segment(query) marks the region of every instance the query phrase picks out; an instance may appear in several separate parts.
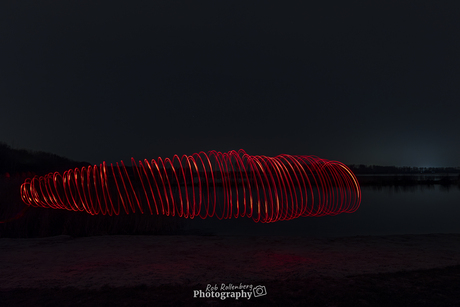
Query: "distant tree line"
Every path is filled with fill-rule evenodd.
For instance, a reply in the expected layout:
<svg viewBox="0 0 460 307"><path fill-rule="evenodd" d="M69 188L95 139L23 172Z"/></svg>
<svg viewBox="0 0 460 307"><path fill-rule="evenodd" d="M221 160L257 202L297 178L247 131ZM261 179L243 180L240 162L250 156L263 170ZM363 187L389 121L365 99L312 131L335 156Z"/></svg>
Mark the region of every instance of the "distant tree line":
<svg viewBox="0 0 460 307"><path fill-rule="evenodd" d="M56 155L51 153L21 149L14 149L2 142L0 142L0 175L11 175L21 173L31 173L39 175L43 175L50 172L59 171L61 172L71 168L86 166L90 164L86 162L77 162L67 158Z"/></svg>
<svg viewBox="0 0 460 307"><path fill-rule="evenodd" d="M366 165L361 164L359 165L352 164L347 166L356 174L418 174L460 174L460 167L414 167L402 166L404 167L390 166Z"/></svg>

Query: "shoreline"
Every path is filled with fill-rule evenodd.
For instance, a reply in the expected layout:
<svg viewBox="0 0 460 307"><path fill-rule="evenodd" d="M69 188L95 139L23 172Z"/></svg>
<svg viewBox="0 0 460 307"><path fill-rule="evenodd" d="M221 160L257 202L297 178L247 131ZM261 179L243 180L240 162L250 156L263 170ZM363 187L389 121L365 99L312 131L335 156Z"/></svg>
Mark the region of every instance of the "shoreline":
<svg viewBox="0 0 460 307"><path fill-rule="evenodd" d="M0 238L0 290L8 290L19 288L61 288L72 287L78 289L96 290L105 287L126 287L174 285L188 286L195 284L229 283L236 284L260 281L301 280L320 278L345 278L350 276L434 269L460 265L460 234L418 234L412 235L363 236L324 238L305 237L247 236L103 236L76 238L65 236L25 239Z"/></svg>
<svg viewBox="0 0 460 307"><path fill-rule="evenodd" d="M0 238L0 299L4 306L85 306L90 307L111 306L213 306L223 304L220 298L196 298L193 293L211 286L224 284L262 286L266 288L266 295L244 299L227 298L230 304L237 306L338 306L344 307L377 306L460 306L460 234L423 234L416 235L359 236L326 238L305 237L241 236L109 236L75 238L63 236L28 239Z"/></svg>

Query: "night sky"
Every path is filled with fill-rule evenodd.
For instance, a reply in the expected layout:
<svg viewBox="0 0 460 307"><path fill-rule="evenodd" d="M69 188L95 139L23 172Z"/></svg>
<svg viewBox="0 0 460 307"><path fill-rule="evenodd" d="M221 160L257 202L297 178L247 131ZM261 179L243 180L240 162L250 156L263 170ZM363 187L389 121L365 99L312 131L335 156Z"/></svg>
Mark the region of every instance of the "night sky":
<svg viewBox="0 0 460 307"><path fill-rule="evenodd" d="M80 161L94 163L148 159L212 150L225 151L242 148L252 155L303 154L354 164L425 166L460 166L460 1L316 1L259 1L19 1L13 0L0 3L0 140L14 147L50 152Z"/></svg>

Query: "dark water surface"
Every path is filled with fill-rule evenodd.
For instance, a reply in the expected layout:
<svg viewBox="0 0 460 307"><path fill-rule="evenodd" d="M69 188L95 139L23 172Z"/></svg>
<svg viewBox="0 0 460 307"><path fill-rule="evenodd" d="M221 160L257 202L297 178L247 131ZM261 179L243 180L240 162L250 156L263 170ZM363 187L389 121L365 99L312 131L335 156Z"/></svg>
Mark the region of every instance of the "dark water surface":
<svg viewBox="0 0 460 307"><path fill-rule="evenodd" d="M356 212L349 214L345 213L334 216L314 217L306 217L297 219L266 224L253 222L252 219L244 218L221 220L214 218L187 220L185 232L192 234L231 235L275 235L326 236L330 237L339 236L368 235L413 234L438 233L460 233L460 190L456 187L446 188L440 185L434 185L429 187L420 185L403 188L397 187L385 187L378 189L374 187L362 187L362 201L360 207Z"/></svg>

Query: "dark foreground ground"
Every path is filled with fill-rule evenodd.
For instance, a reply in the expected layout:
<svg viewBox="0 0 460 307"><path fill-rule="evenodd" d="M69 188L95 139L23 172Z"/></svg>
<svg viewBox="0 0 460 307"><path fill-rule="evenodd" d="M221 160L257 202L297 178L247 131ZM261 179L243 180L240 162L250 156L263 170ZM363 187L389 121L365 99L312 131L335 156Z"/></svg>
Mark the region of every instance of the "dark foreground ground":
<svg viewBox="0 0 460 307"><path fill-rule="evenodd" d="M390 273L360 275L343 278L319 277L305 280L261 281L257 283L266 287L267 295L253 298L235 300L230 298L223 301L219 299L193 298L193 290L203 289L205 285L175 286L157 286L153 287L143 286L114 288L106 287L96 290L81 290L73 288L38 289L24 289L4 290L0 291L0 301L2 306L148 306L215 306L219 305L252 306L460 306L460 266L451 266L446 268Z"/></svg>
<svg viewBox="0 0 460 307"><path fill-rule="evenodd" d="M0 306L216 306L220 305L253 306L460 306L460 234L427 234L421 235L364 236L333 238L232 236L106 236L79 238L63 236L28 239L0 238ZM265 295L238 299L194 298L194 291L205 290L208 284L221 286L223 284L263 286L267 290Z"/></svg>

